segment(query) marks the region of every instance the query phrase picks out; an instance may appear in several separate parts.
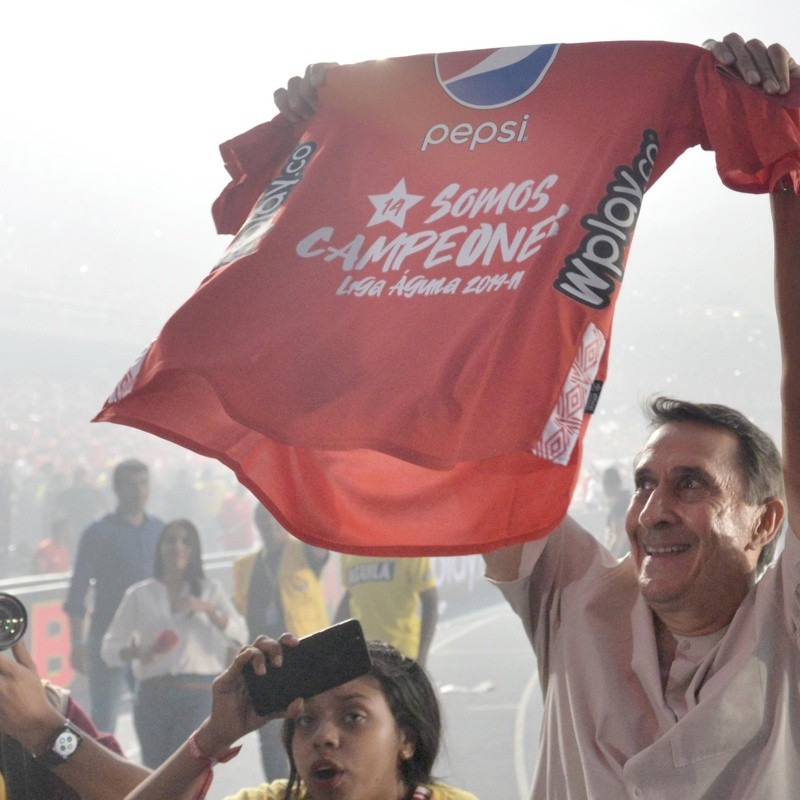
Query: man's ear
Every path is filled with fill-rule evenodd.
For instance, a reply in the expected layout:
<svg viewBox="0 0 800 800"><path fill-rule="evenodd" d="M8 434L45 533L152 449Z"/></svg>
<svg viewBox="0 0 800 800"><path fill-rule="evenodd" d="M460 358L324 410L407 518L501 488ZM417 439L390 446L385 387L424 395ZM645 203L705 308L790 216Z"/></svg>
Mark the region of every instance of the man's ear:
<svg viewBox="0 0 800 800"><path fill-rule="evenodd" d="M767 544L780 532L784 517L785 509L783 501L775 496L764 501L757 524L751 535L751 540L748 546L749 549L761 548Z"/></svg>

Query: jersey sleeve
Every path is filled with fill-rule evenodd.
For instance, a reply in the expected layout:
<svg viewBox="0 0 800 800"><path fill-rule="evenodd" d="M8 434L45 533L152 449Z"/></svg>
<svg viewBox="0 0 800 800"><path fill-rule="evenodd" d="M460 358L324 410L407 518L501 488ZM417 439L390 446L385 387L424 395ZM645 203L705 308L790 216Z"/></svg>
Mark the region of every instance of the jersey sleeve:
<svg viewBox="0 0 800 800"><path fill-rule="evenodd" d="M755 193L772 192L783 176L788 176L796 192L800 194L800 81L794 81L789 95L767 96L761 89L749 86L740 78L729 71L718 67L712 58L704 58L699 61L695 77L698 116L701 123L700 140L702 148L715 150L717 170L724 184L733 190Z"/></svg>
<svg viewBox="0 0 800 800"><path fill-rule="evenodd" d="M270 121L262 124L220 145L220 152L231 180L212 206L212 213L218 234L234 234L238 232L270 179L288 155L302 130L301 126L292 124L279 115Z"/></svg>
<svg viewBox="0 0 800 800"><path fill-rule="evenodd" d="M568 516L547 538L524 543L519 577L515 580L502 582L490 580L502 593L512 609L520 618L540 664L540 673L544 670L552 640L557 633L561 598L565 592L579 591L579 585L600 570L616 565L616 560L596 539Z"/></svg>

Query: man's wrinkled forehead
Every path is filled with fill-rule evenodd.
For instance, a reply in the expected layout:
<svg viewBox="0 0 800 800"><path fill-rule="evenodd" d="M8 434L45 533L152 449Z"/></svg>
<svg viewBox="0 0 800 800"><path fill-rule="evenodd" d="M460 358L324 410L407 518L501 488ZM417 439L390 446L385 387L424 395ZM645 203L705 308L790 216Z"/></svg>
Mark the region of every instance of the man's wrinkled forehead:
<svg viewBox="0 0 800 800"><path fill-rule="evenodd" d="M664 425L661 425L656 428L651 430L641 450L634 456L632 465L634 473L639 468L643 461L650 457L663 431Z"/></svg>
<svg viewBox="0 0 800 800"><path fill-rule="evenodd" d="M721 428L692 421L666 422L652 430L642 449L633 459L633 467L634 473L647 463L666 454L669 460L687 467L697 466L708 463L715 463L732 467L739 471L738 458L738 441L732 432Z"/></svg>

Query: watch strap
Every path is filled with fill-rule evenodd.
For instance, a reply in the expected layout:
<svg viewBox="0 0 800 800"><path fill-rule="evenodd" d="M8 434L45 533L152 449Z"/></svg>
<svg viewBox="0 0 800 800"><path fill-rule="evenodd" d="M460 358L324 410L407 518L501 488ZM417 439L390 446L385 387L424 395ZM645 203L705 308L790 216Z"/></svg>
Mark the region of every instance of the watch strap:
<svg viewBox="0 0 800 800"><path fill-rule="evenodd" d="M50 737L42 754L36 757L38 761L49 766L57 766L65 763L74 753L78 748L85 735L78 727L67 719Z"/></svg>

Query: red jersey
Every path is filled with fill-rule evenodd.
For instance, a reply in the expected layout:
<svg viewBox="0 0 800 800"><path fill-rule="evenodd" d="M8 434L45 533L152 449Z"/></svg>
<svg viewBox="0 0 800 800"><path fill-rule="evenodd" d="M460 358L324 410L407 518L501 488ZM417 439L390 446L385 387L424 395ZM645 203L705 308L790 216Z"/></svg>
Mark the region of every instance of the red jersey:
<svg viewBox="0 0 800 800"><path fill-rule="evenodd" d="M773 99L718 71L710 52L688 45L645 41L541 46L397 58L329 69L318 112L307 125L290 125L281 116L221 146L232 180L213 208L219 232L237 234L219 263L118 387L97 418L140 427L225 462L287 528L305 541L345 552L403 554L476 552L545 534L565 515L580 460L580 442L605 377L612 314L644 193L684 150L696 144L714 150L722 183L740 191L767 192L786 174L800 188L800 116L785 98Z"/></svg>

